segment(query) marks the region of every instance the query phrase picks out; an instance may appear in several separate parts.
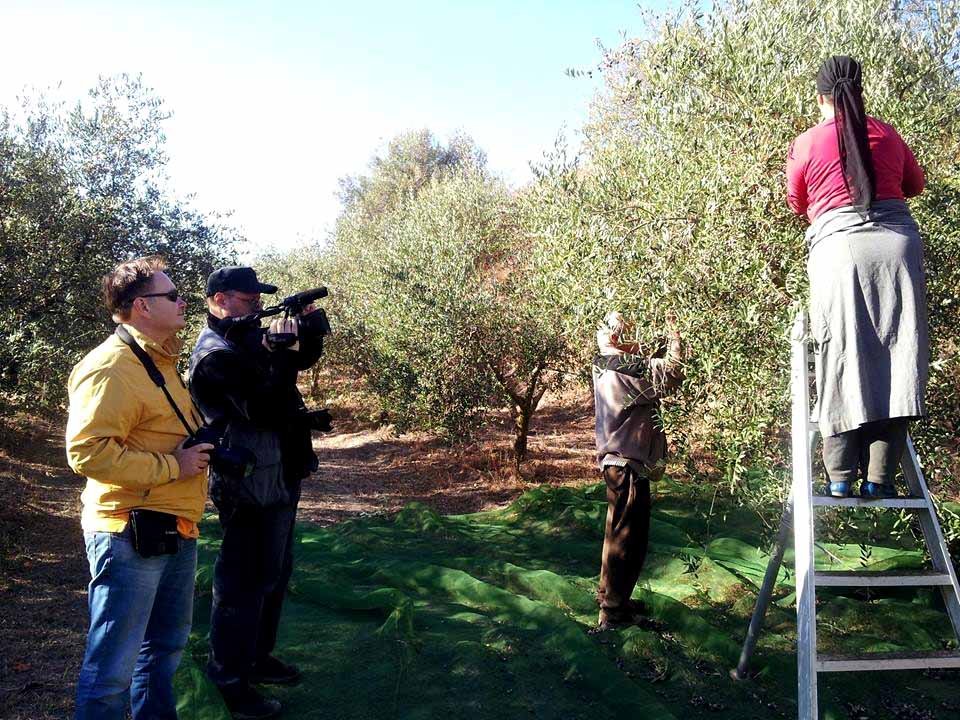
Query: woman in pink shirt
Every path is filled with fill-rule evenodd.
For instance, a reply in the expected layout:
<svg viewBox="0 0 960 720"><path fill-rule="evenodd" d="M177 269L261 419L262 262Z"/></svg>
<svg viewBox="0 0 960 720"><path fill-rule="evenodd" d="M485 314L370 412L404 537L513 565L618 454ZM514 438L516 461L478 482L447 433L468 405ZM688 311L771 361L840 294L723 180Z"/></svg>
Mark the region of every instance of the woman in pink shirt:
<svg viewBox="0 0 960 720"><path fill-rule="evenodd" d="M823 440L823 454L832 496L849 496L859 475L864 476L859 493L867 498L895 496L893 481L905 447L908 421L923 415L929 351L922 246L919 230L904 200L924 189L924 175L910 149L892 126L866 115L862 97L862 71L855 59L836 55L825 61L817 77L817 100L823 121L794 139L787 158L787 200L793 211L810 219L808 231L811 327L816 349L818 403L815 411Z"/></svg>

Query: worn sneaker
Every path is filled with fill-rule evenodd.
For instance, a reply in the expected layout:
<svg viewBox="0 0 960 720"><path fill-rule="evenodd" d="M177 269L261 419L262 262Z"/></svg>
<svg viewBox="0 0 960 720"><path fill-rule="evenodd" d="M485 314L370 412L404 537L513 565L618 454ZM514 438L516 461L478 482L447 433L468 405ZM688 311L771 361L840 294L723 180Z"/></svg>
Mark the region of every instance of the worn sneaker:
<svg viewBox="0 0 960 720"><path fill-rule="evenodd" d="M882 499L895 498L897 495L895 486L893 484L881 483L876 483L868 481L863 481L860 487L860 494L862 498L873 499Z"/></svg>
<svg viewBox="0 0 960 720"><path fill-rule="evenodd" d="M251 682L258 684L291 685L299 683L302 676L301 671L294 665L285 663L272 655L254 664L251 674Z"/></svg>
<svg viewBox="0 0 960 720"><path fill-rule="evenodd" d="M841 498L852 497L852 482L847 481L828 482L828 494L833 497Z"/></svg>
<svg viewBox="0 0 960 720"><path fill-rule="evenodd" d="M265 697L248 685L244 684L219 687L224 701L234 720L265 720L276 717L281 713L281 703L274 699Z"/></svg>

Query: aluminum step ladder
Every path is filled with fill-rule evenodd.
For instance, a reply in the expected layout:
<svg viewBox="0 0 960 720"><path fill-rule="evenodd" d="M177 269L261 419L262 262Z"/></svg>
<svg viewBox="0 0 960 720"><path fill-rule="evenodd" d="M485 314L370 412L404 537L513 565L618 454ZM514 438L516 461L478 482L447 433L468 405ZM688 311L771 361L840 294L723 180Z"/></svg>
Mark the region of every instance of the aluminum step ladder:
<svg viewBox="0 0 960 720"><path fill-rule="evenodd" d="M818 653L815 596L817 587L877 587L930 586L940 588L956 639L960 640L960 588L912 440L909 436L901 465L910 496L887 499L837 498L813 495L812 458L818 427L810 418L810 357L808 325L805 310L797 314L791 335L792 459L793 480L791 493L785 505L774 550L765 573L737 667L729 672L734 679L743 680L749 676L748 668L776 582L791 528L794 536L797 610L798 716L800 720L816 720L818 716L817 673L829 672L945 668L960 668L960 651L947 651L830 655ZM932 563L932 571L880 572L819 571L814 569L814 508L824 506L903 508L916 513Z"/></svg>

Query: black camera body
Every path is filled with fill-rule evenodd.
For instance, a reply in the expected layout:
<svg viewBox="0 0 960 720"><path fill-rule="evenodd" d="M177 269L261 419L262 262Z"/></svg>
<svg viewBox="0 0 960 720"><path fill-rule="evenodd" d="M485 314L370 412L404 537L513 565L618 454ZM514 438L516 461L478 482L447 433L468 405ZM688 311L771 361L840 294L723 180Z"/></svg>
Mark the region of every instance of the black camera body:
<svg viewBox="0 0 960 720"><path fill-rule="evenodd" d="M298 419L302 426L307 428L312 431L330 432L332 428L332 418L330 412L325 408L314 410L303 410Z"/></svg>
<svg viewBox="0 0 960 720"><path fill-rule="evenodd" d="M299 316L299 322L300 328L309 334L322 337L331 334L331 327L324 308L318 308L306 315Z"/></svg>
<svg viewBox="0 0 960 720"><path fill-rule="evenodd" d="M297 316L300 334L318 336L322 337L330 334L331 330L328 319L325 312L321 307L306 315ZM274 333L264 330L264 336L269 347L274 350L290 347L298 341L298 335L294 333Z"/></svg>
<svg viewBox="0 0 960 720"><path fill-rule="evenodd" d="M251 474L256 466L256 455L248 449L240 447L225 447L222 443L222 433L209 426L201 426L182 446L186 448L203 443L208 443L214 446L209 452L210 458L210 467L217 473L227 477L242 478Z"/></svg>
<svg viewBox="0 0 960 720"><path fill-rule="evenodd" d="M321 307L306 315L301 315L304 309L318 299L324 297L328 294L325 286L288 296L275 306L263 309L260 313L270 313L283 312L285 317L297 317L300 333L323 337L331 333L331 329L325 312ZM274 350L290 347L299 339L296 333L277 333L265 332L266 343Z"/></svg>

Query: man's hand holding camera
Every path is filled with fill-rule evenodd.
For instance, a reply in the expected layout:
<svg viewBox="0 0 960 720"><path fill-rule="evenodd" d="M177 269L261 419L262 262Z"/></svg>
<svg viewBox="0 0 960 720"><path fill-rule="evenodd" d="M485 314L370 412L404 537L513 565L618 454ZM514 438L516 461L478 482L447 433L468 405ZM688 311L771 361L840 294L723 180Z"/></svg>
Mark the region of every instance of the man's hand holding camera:
<svg viewBox="0 0 960 720"><path fill-rule="evenodd" d="M210 451L214 449L214 445L209 443L197 443L184 448L185 444L190 442L192 438L188 437L178 445L173 454L180 468L179 478L189 478L205 471L210 461Z"/></svg>
<svg viewBox="0 0 960 720"><path fill-rule="evenodd" d="M307 305L296 316L276 318L270 322L262 341L265 348L271 352L281 349L296 351L300 350L300 330L309 331L309 319L305 328L301 328L301 318L305 318L318 310L317 306L312 303Z"/></svg>
<svg viewBox="0 0 960 720"><path fill-rule="evenodd" d="M271 321L265 334L262 341L264 346L267 350L272 352L281 349L296 351L300 350L299 331L299 321L296 316L291 318L277 318ZM282 344L274 341L273 338L285 338L286 340ZM290 342L291 334L294 339Z"/></svg>

